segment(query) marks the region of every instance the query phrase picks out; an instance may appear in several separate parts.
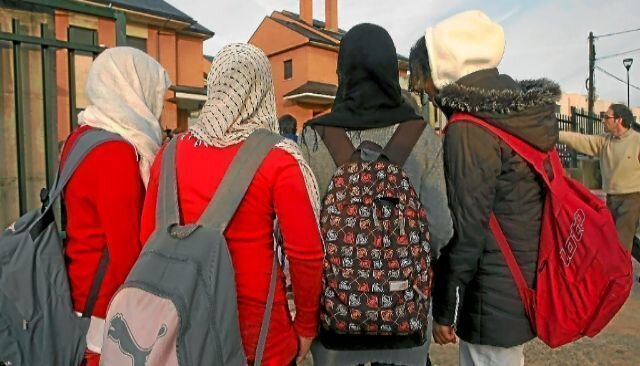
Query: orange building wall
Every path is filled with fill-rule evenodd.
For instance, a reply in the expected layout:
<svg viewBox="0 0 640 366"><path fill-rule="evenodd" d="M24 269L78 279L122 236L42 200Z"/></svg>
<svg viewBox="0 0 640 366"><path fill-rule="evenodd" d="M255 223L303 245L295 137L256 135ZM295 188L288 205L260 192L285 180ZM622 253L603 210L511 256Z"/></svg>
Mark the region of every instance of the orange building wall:
<svg viewBox="0 0 640 366"><path fill-rule="evenodd" d="M184 36L177 36L177 48L180 52L180 55L177 60L177 84L182 86L203 87L203 80L200 68L197 67L197 62L202 59L203 51L203 44L202 40L197 38Z"/></svg>
<svg viewBox="0 0 640 366"><path fill-rule="evenodd" d="M337 74L337 62L338 52L317 47L307 46L305 48L307 55L308 63L307 61L308 74L309 80L329 84L337 85L338 81Z"/></svg>
<svg viewBox="0 0 640 366"><path fill-rule="evenodd" d="M279 117L288 114L292 115L298 122L299 125L301 121L306 121L312 113L298 106L294 103L284 100L284 95L299 87L308 81L308 69L306 65L308 61L307 57L307 53L304 48L297 48L297 49L270 57L272 68L274 85L276 96L276 110ZM291 79L287 80L284 79L284 61L289 60L290 58L293 62L293 74Z"/></svg>
<svg viewBox="0 0 640 366"><path fill-rule="evenodd" d="M158 60L158 49L159 45L158 40L158 29L153 28L149 27L148 29L147 48L147 53L152 57L157 60Z"/></svg>
<svg viewBox="0 0 640 366"><path fill-rule="evenodd" d="M115 21L111 19L99 18L98 21L98 43L107 47L116 47L116 30Z"/></svg>
<svg viewBox="0 0 640 366"><path fill-rule="evenodd" d="M188 127L189 112L185 110L179 109L178 112L177 128L176 132L179 133L183 132L187 130L189 126Z"/></svg>
<svg viewBox="0 0 640 366"><path fill-rule="evenodd" d="M337 52L307 45L292 50L277 54L270 57L273 73L273 77L276 94L277 113L279 117L289 114L297 120L297 124L299 132L303 127L304 123L308 121L314 117L314 113L323 113L329 110L331 106L321 105L303 105L290 101L284 100L284 95L310 81L318 82L337 85L337 76L336 72L337 58ZM289 59L293 60L293 77L289 80L284 80L284 61Z"/></svg>
<svg viewBox="0 0 640 366"><path fill-rule="evenodd" d="M159 61L166 70L173 84L175 85L177 80L177 52L176 48L177 40L176 34L172 32L165 32L161 31L158 36L160 46L158 58ZM167 91L163 111L161 118L161 124L164 130L165 128L174 129L178 127L178 112L177 105L174 103L166 100L174 95L172 91Z"/></svg>
<svg viewBox="0 0 640 366"><path fill-rule="evenodd" d="M324 113L330 109L330 105L305 105L285 100L284 95L310 81L337 85L336 67L337 63L337 50L333 51L309 45L309 39L266 17L249 40L250 43L262 49L269 57L272 66L273 78L276 96L276 103L277 113L279 117L289 114L296 119L299 131L303 128L303 124L314 117L314 114ZM293 60L293 77L288 80L284 80L284 64L286 60ZM271 16L279 16L277 12Z"/></svg>

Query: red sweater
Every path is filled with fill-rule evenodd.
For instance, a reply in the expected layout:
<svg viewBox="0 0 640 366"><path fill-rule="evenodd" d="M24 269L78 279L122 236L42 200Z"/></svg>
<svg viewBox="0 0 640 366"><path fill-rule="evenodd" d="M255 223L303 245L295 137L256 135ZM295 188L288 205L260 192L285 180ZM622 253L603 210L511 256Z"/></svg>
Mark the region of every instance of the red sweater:
<svg viewBox="0 0 640 366"><path fill-rule="evenodd" d="M277 214L284 239L284 248L290 264L291 277L297 312L293 325L290 319L285 294L284 275L279 268L279 278L263 362L267 366L271 365L278 366L287 365L297 355L297 335L311 337L316 335L320 295L323 251L319 232L306 189L303 176L296 160L288 152L273 148L263 162L225 233L235 271L239 317L244 350L249 360L253 360L267 297L273 258L273 221ZM179 203L182 224L194 223L201 215L216 191L227 169L242 143L224 148L194 146L195 140L188 136L178 142L176 159ZM144 244L155 228L155 214L159 176L162 157L162 151L154 162L143 213L141 239Z"/></svg>
<svg viewBox="0 0 640 366"><path fill-rule="evenodd" d="M79 312L83 311L105 244L108 248L110 259L93 314L104 319L111 298L125 279L140 253L139 226L144 198L144 187L140 175L136 151L130 144L124 141L113 141L99 146L89 153L80 164L64 190L64 202L66 207L67 221L66 230L67 234L66 247L67 267L74 310ZM90 129L87 125L74 131L69 138L62 155L61 165L64 165L70 147L80 134Z"/></svg>

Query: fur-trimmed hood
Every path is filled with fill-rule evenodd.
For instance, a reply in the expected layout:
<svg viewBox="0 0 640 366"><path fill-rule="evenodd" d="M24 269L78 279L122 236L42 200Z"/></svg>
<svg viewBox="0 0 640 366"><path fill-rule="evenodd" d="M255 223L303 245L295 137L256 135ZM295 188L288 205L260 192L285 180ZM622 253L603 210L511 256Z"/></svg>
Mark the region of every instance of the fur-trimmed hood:
<svg viewBox="0 0 640 366"><path fill-rule="evenodd" d="M473 114L530 143L539 149L545 151L551 150L557 142L559 131L555 114L555 106L561 95L561 90L558 84L547 79L516 81L506 75L499 74L497 69L489 69L476 72L466 76L455 82L444 87L436 97L437 104L449 115L455 112L464 112Z"/></svg>

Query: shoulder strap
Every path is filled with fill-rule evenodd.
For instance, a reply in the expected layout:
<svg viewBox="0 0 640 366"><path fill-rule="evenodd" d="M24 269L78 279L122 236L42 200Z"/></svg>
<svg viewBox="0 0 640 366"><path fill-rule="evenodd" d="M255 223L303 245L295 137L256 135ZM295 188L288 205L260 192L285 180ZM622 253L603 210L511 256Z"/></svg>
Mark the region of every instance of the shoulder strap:
<svg viewBox="0 0 640 366"><path fill-rule="evenodd" d="M236 211L256 173L264 159L275 145L283 140L283 137L267 130L262 129L256 131L248 137L234 158L227 171L211 202L204 212L199 221L201 225L217 228L224 232L228 223L232 218ZM254 366L260 366L266 342L274 299L277 280L277 252L275 249L268 295L264 315L255 355Z"/></svg>
<svg viewBox="0 0 640 366"><path fill-rule="evenodd" d="M47 211L52 207L55 200L57 199L77 168L86 156L95 148L106 142L115 141L123 141L124 139L119 135L98 129L93 129L78 136L65 160L64 165L61 171L59 170L56 180L52 186L47 204L43 209L43 213ZM109 257L108 248L105 246L85 304L82 317L90 318L93 312L97 299L107 268L109 261Z"/></svg>
<svg viewBox="0 0 640 366"><path fill-rule="evenodd" d="M467 113L455 113L449 120L449 125L458 122L468 122L482 127L498 137L513 149L519 155L530 164L540 175L546 183L548 187L552 187L552 180L549 176L545 168L545 163L549 163L552 168L553 176L558 177L564 174L561 162L555 150L555 149L548 153L538 150L525 141L487 122L482 119Z"/></svg>
<svg viewBox="0 0 640 366"><path fill-rule="evenodd" d="M383 154L392 162L402 167L410 155L415 145L421 136L426 126L426 122L422 120L413 120L402 123L401 122L383 150Z"/></svg>
<svg viewBox="0 0 640 366"><path fill-rule="evenodd" d="M503 255L514 280L517 286L521 299L523 302L527 315L531 315L529 313L531 309L531 301L530 290L519 265L502 230L495 214L491 213L489 222L490 228Z"/></svg>
<svg viewBox="0 0 640 366"><path fill-rule="evenodd" d="M336 165L339 167L350 161L355 149L344 128L328 126L311 126L319 134L333 159Z"/></svg>
<svg viewBox="0 0 640 366"><path fill-rule="evenodd" d="M102 283L110 260L109 255L108 248L109 247L105 246L97 269L93 279L89 294L86 301L84 311L83 309L82 317L86 318L90 318L93 312Z"/></svg>
<svg viewBox="0 0 640 366"><path fill-rule="evenodd" d="M180 222L178 197L177 193L176 162L177 138L173 138L167 145L162 154L162 161L156 205L156 227L167 227L172 224L179 224Z"/></svg>
<svg viewBox="0 0 640 366"><path fill-rule="evenodd" d="M274 250L274 256L270 281L268 296L258 341L255 354L254 362L254 366L260 366L265 349L268 332L275 294L277 281L278 259L277 241Z"/></svg>
<svg viewBox="0 0 640 366"><path fill-rule="evenodd" d="M124 140L119 135L98 129L93 129L83 133L79 136L71 147L70 151L65 160L63 168L59 170L55 181L51 187L47 204L43 209L43 212L49 210L73 175L76 169L87 155L95 148L106 142Z"/></svg>

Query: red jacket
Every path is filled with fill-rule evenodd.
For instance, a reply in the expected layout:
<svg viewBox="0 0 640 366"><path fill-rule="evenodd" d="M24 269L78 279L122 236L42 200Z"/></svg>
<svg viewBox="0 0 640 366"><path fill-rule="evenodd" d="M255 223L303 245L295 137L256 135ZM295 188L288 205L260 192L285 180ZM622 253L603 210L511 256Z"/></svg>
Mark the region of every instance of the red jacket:
<svg viewBox="0 0 640 366"><path fill-rule="evenodd" d="M249 360L253 360L267 297L273 258L273 221L277 214L284 239L284 248L290 264L291 277L297 312L293 324L290 319L285 293L284 276L280 268L278 273L280 283L277 287L264 357L263 365L288 365L297 354L297 335L311 337L316 335L320 297L323 250L319 232L306 189L303 176L296 160L288 152L273 148L263 162L225 233L235 271L239 317L244 350ZM195 139L188 135L178 142L176 158L179 202L182 225L196 222L212 198L232 160L242 143L223 148L195 146ZM162 151L154 162L142 219L141 239L144 244L155 228L155 214L159 176L162 157Z"/></svg>
<svg viewBox="0 0 640 366"><path fill-rule="evenodd" d="M136 151L130 144L124 141L113 141L99 146L89 153L80 164L64 190L63 194L67 217L66 259L71 292L74 309L79 312L83 311L105 244L108 248L110 259L93 314L104 319L109 302L115 292L124 281L140 253L139 226L144 198L144 187L140 175ZM61 165L64 165L70 147L80 134L90 129L87 125L75 130L68 139L62 154Z"/></svg>

